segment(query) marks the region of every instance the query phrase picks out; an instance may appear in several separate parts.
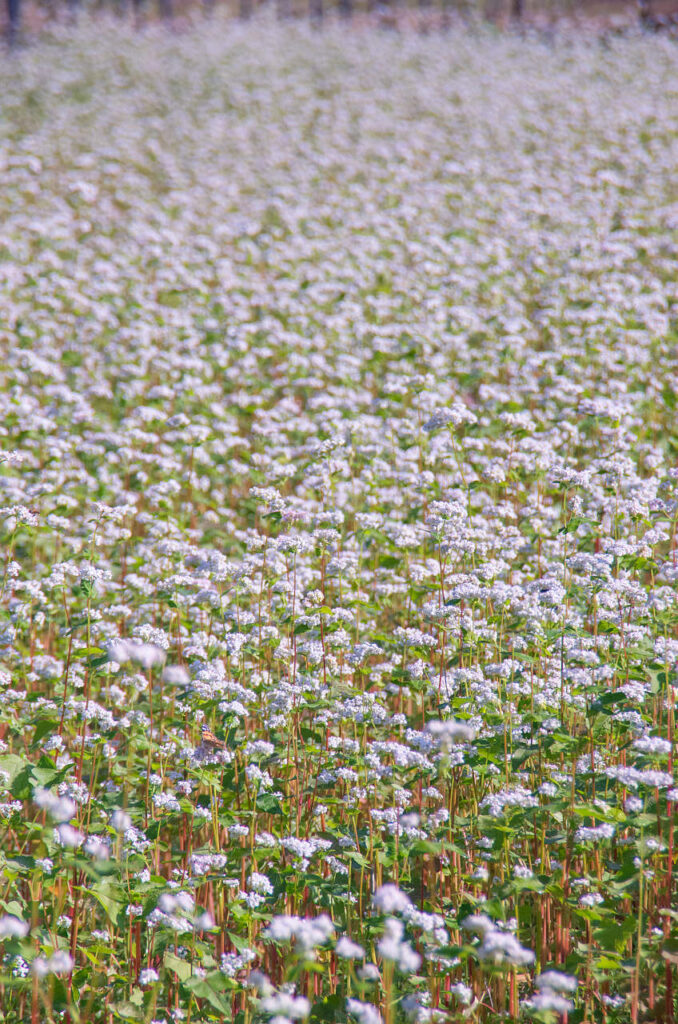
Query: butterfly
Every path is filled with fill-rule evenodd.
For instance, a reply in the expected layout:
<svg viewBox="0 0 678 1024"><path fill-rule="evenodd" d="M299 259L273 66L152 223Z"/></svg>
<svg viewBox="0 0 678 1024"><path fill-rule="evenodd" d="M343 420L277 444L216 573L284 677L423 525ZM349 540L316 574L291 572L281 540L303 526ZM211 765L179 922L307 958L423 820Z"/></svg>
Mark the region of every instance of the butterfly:
<svg viewBox="0 0 678 1024"><path fill-rule="evenodd" d="M218 739L206 726L202 726L202 734L201 741L203 745L209 746L218 749L226 749L227 745L225 741Z"/></svg>

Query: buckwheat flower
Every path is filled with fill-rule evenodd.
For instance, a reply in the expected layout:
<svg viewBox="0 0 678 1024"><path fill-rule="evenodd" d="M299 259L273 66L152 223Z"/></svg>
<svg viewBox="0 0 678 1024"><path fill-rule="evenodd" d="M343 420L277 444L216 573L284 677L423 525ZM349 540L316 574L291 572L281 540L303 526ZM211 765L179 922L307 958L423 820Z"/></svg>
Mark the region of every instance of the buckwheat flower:
<svg viewBox="0 0 678 1024"><path fill-rule="evenodd" d="M274 990L270 980L267 975L262 972L257 970L251 971L246 980L247 987L253 988L262 996L270 995Z"/></svg>
<svg viewBox="0 0 678 1024"><path fill-rule="evenodd" d="M383 1024L383 1019L378 1009L372 1004L363 1002L353 998L346 999L346 1008L348 1013L357 1018L360 1024Z"/></svg>
<svg viewBox="0 0 678 1024"><path fill-rule="evenodd" d="M540 990L545 989L550 989L557 992L573 994L578 986L578 980L573 976L555 970L551 970L541 973L535 980L535 987Z"/></svg>
<svg viewBox="0 0 678 1024"><path fill-rule="evenodd" d="M335 947L335 951L338 956L344 959L360 959L364 957L365 953L363 947L356 943L346 936L342 936L338 941Z"/></svg>
<svg viewBox="0 0 678 1024"><path fill-rule="evenodd" d="M145 836L142 831L131 825L124 833L125 845L137 852L142 852L150 846L150 842Z"/></svg>
<svg viewBox="0 0 678 1024"><path fill-rule="evenodd" d="M254 950L247 948L239 953L225 953L221 955L220 971L228 977L234 978L243 968L256 959L257 955Z"/></svg>
<svg viewBox="0 0 678 1024"><path fill-rule="evenodd" d="M5 962L11 969L11 973L13 977L17 977L24 978L28 976L32 969L32 964L29 964L22 956L13 956L11 957L7 957Z"/></svg>
<svg viewBox="0 0 678 1024"><path fill-rule="evenodd" d="M450 991L463 1005L470 1005L473 997L473 993L471 988L460 982L451 986Z"/></svg>
<svg viewBox="0 0 678 1024"><path fill-rule="evenodd" d="M455 402L451 407L441 407L437 408L429 419L425 423L423 429L428 432L432 432L439 429L444 426L451 425L455 427L465 423L474 423L478 421L476 415L461 402Z"/></svg>
<svg viewBox="0 0 678 1024"><path fill-rule="evenodd" d="M291 1020L303 1019L309 1016L311 1009L311 1004L307 998L282 992L263 997L259 1004L259 1009L265 1013L274 1014L280 1014Z"/></svg>
<svg viewBox="0 0 678 1024"><path fill-rule="evenodd" d="M288 915L279 915L274 917L263 933L264 937L278 942L293 941L295 945L302 953L308 953L316 947L324 945L333 936L334 926L327 915L321 915L316 918L303 919Z"/></svg>
<svg viewBox="0 0 678 1024"><path fill-rule="evenodd" d="M186 914L193 914L195 907L195 899L191 894L184 891L181 891L173 894L167 893L162 894L158 902L159 908L166 913L172 913L176 908Z"/></svg>
<svg viewBox="0 0 678 1024"><path fill-rule="evenodd" d="M149 669L164 662L166 655L164 650L157 645L128 640L119 640L108 644L108 654L109 660L122 664L131 660L136 662L144 669Z"/></svg>
<svg viewBox="0 0 678 1024"><path fill-rule="evenodd" d="M36 975L39 978L45 978L50 972L49 963L46 957L42 956L38 956L32 961L31 968L32 973Z"/></svg>
<svg viewBox="0 0 678 1024"><path fill-rule="evenodd" d="M178 812L181 810L181 806L175 795L170 791L160 792L153 795L152 799L154 806L160 809L174 812Z"/></svg>
<svg viewBox="0 0 678 1024"><path fill-rule="evenodd" d="M269 848L274 847L278 845L278 838L267 832L262 832L255 835L255 845L260 847Z"/></svg>
<svg viewBox="0 0 678 1024"><path fill-rule="evenodd" d="M46 752L50 752L54 751L59 752L63 751L65 745L65 741L63 737L56 734L47 739L44 744L43 748Z"/></svg>
<svg viewBox="0 0 678 1024"><path fill-rule="evenodd" d="M74 959L64 950L58 950L48 959L43 956L38 957L33 961L32 968L33 972L39 977L44 977L50 973L57 974L70 974L74 966Z"/></svg>
<svg viewBox="0 0 678 1024"><path fill-rule="evenodd" d="M38 788L34 791L33 798L35 803L41 808L46 810L55 821L63 822L68 821L75 816L77 809L76 803L68 797L60 797L46 789L42 788Z"/></svg>
<svg viewBox="0 0 678 1024"><path fill-rule="evenodd" d="M644 736L634 741L632 745L635 750L654 756L662 756L667 755L671 752L672 746L671 742L660 737Z"/></svg>
<svg viewBox="0 0 678 1024"><path fill-rule="evenodd" d="M602 840L611 839L615 833L615 827L607 823L602 823L597 826L582 826L578 828L575 834L575 840L579 842L595 842Z"/></svg>
<svg viewBox="0 0 678 1024"><path fill-rule="evenodd" d="M30 928L29 924L25 922L13 915L4 915L0 920L0 939L9 938L24 938L28 933Z"/></svg>
<svg viewBox="0 0 678 1024"><path fill-rule="evenodd" d="M598 893L588 893L582 895L579 899L579 903L581 906L591 908L604 902L604 897Z"/></svg>
<svg viewBox="0 0 678 1024"><path fill-rule="evenodd" d="M435 800L442 800L443 796L438 789L433 786L427 786L422 791L422 795L428 799Z"/></svg>
<svg viewBox="0 0 678 1024"><path fill-rule="evenodd" d="M460 922L463 929L467 931L482 935L494 929L494 922L486 915L480 914L478 915L470 915Z"/></svg>
<svg viewBox="0 0 678 1024"><path fill-rule="evenodd" d="M64 847L75 848L79 847L85 841L85 837L81 832L67 824L61 824L55 831L55 838L58 843Z"/></svg>
<svg viewBox="0 0 678 1024"><path fill-rule="evenodd" d="M238 898L247 905L248 908L252 909L256 909L264 903L265 903L265 896L255 892L240 891Z"/></svg>
<svg viewBox="0 0 678 1024"><path fill-rule="evenodd" d="M371 983L380 979L381 975L376 964L365 964L364 966L357 969L357 977L363 981Z"/></svg>
<svg viewBox="0 0 678 1024"><path fill-rule="evenodd" d="M574 1003L550 989L547 988L523 1002L523 1007L529 1011L536 1013L550 1013L564 1014L569 1013L573 1008Z"/></svg>
<svg viewBox="0 0 678 1024"><path fill-rule="evenodd" d="M8 819L13 815L23 811L23 805L21 801L13 801L6 803L0 803L0 819Z"/></svg>
<svg viewBox="0 0 678 1024"><path fill-rule="evenodd" d="M158 972L154 969L150 968L146 968L139 973L139 983L142 987L153 984L159 980Z"/></svg>
<svg viewBox="0 0 678 1024"><path fill-rule="evenodd" d="M394 637L398 640L400 644L406 647L413 646L433 647L437 646L438 641L433 635L424 632L416 628L411 628L397 627L394 632Z"/></svg>
<svg viewBox="0 0 678 1024"><path fill-rule="evenodd" d="M479 959L485 961L490 961L497 965L507 963L523 966L527 966L534 961L536 955L530 950L522 947L515 936L498 930L489 930L484 933L481 944L477 951Z"/></svg>
<svg viewBox="0 0 678 1024"><path fill-rule="evenodd" d="M184 686L189 684L190 680L190 675L186 669L180 665L168 665L163 669L162 676L163 681L170 685L177 686Z"/></svg>
<svg viewBox="0 0 678 1024"><path fill-rule="evenodd" d="M98 860L103 861L109 859L111 851L105 838L100 836L92 835L86 839L83 848L86 853Z"/></svg>
<svg viewBox="0 0 678 1024"><path fill-rule="evenodd" d="M496 818L504 816L506 809L515 807L528 808L538 806L538 799L522 786L517 786L512 789L490 794L483 799L480 806L490 816Z"/></svg>
<svg viewBox="0 0 678 1024"><path fill-rule="evenodd" d="M638 780L640 784L645 785L652 788L656 788L660 789L672 786L674 782L674 778L670 773L656 770L644 770L638 772Z"/></svg>
<svg viewBox="0 0 678 1024"><path fill-rule="evenodd" d="M427 1024L431 1021L440 1019L441 1021L447 1015L440 1011L434 1011L425 1004L430 1000L430 993L426 992L420 993L411 993L402 998L400 1005L407 1018L417 1024Z"/></svg>
<svg viewBox="0 0 678 1024"><path fill-rule="evenodd" d="M379 888L374 894L372 902L375 909L384 914L390 914L402 912L411 906L411 901L407 895L395 885L391 883L387 883Z"/></svg>
<svg viewBox="0 0 678 1024"><path fill-rule="evenodd" d="M23 505L16 505L14 506L0 508L0 517L14 519L15 525L20 524L35 526L39 524L39 516L34 511Z"/></svg>
<svg viewBox="0 0 678 1024"><path fill-rule="evenodd" d="M273 893L273 885L267 876L260 873L254 872L250 875L249 882L249 888L254 892L266 895Z"/></svg>
<svg viewBox="0 0 678 1024"><path fill-rule="evenodd" d="M393 918L388 918L385 923L383 935L377 945L377 949L380 955L385 959L394 961L403 973L410 973L417 970L421 963L421 956L412 949L408 942L403 939L404 931L403 923L399 919Z"/></svg>
<svg viewBox="0 0 678 1024"><path fill-rule="evenodd" d="M437 743L440 747L450 749L453 745L470 742L475 738L475 730L467 724L453 720L441 721L437 720L427 722L426 731L432 735Z"/></svg>

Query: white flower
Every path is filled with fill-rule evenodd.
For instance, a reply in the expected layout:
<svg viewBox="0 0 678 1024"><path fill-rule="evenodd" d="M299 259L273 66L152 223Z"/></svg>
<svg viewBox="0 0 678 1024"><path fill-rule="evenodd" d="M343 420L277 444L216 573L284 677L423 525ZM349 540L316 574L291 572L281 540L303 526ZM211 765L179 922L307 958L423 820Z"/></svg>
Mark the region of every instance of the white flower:
<svg viewBox="0 0 678 1024"><path fill-rule="evenodd" d="M166 655L164 650L158 645L129 640L115 640L108 645L108 660L121 664L132 660L137 662L142 668L147 669L164 662Z"/></svg>
<svg viewBox="0 0 678 1024"><path fill-rule="evenodd" d="M257 872L253 872L250 876L249 881L249 888L254 892L266 895L272 894L274 890L273 885L267 876Z"/></svg>
<svg viewBox="0 0 678 1024"><path fill-rule="evenodd" d="M548 988L546 988L538 994L525 1001L522 1005L529 1011L537 1013L543 1013L547 1012L561 1014L569 1013L573 1008L573 1003L567 999Z"/></svg>
<svg viewBox="0 0 678 1024"><path fill-rule="evenodd" d="M116 831L123 833L127 832L131 826L131 816L121 809L116 809L111 816L111 824Z"/></svg>
<svg viewBox="0 0 678 1024"><path fill-rule="evenodd" d="M349 998L346 1002L346 1008L348 1013L357 1018L360 1024L383 1024L383 1020L377 1008L372 1004L362 1002L356 999Z"/></svg>
<svg viewBox="0 0 678 1024"><path fill-rule="evenodd" d="M433 720L428 722L426 728L428 732L432 735L440 747L450 749L453 745L470 742L475 738L475 730L467 724L450 719L445 721Z"/></svg>
<svg viewBox="0 0 678 1024"><path fill-rule="evenodd" d="M515 965L528 966L534 961L536 955L530 950L522 947L514 935L496 930L491 930L484 933L481 944L477 951L478 958L498 965L507 962Z"/></svg>
<svg viewBox="0 0 678 1024"><path fill-rule="evenodd" d="M326 914L313 919L305 919L288 915L280 915L273 918L263 933L264 937L277 942L293 941L295 945L301 952L306 953L317 947L325 944L332 936L334 932L334 925Z"/></svg>
<svg viewBox="0 0 678 1024"><path fill-rule="evenodd" d="M81 832L67 824L62 824L55 830L59 843L63 846L73 848L77 848L85 841L85 837Z"/></svg>
<svg viewBox="0 0 678 1024"><path fill-rule="evenodd" d="M535 987L540 990L546 989L550 989L556 992L567 993L571 994L575 992L578 986L578 982L575 977L555 970L550 970L540 974L535 980Z"/></svg>
<svg viewBox="0 0 678 1024"><path fill-rule="evenodd" d="M388 918L385 923L384 933L377 945L378 952L384 959L394 961L403 973L411 973L417 970L421 963L421 956L412 949L408 942L404 940L404 924L397 918Z"/></svg>
<svg viewBox="0 0 678 1024"><path fill-rule="evenodd" d="M263 1012L271 1014L280 1014L292 1020L302 1019L310 1015L311 1005L307 998L280 992L262 998L259 1007Z"/></svg>
<svg viewBox="0 0 678 1024"><path fill-rule="evenodd" d="M343 936L338 941L335 947L335 951L338 956L345 959L359 959L365 956L365 952L363 947L352 941L348 936Z"/></svg>
<svg viewBox="0 0 678 1024"><path fill-rule="evenodd" d="M0 939L7 938L24 938L28 933L30 927L28 923L21 920L13 915L4 915L0 920Z"/></svg>
<svg viewBox="0 0 678 1024"><path fill-rule="evenodd" d="M162 674L163 681L171 685L180 686L188 685L190 681L190 675L186 669L180 665L173 665L164 667Z"/></svg>
<svg viewBox="0 0 678 1024"><path fill-rule="evenodd" d="M55 821L64 822L68 821L75 816L77 809L77 805L71 798L64 796L59 796L43 788L36 788L33 795L34 802L41 808L46 810Z"/></svg>
<svg viewBox="0 0 678 1024"><path fill-rule="evenodd" d="M375 909L385 914L389 914L402 912L411 906L411 901L407 895L394 884L389 883L381 886L375 893L372 902Z"/></svg>
<svg viewBox="0 0 678 1024"><path fill-rule="evenodd" d="M51 973L58 974L70 974L74 966L74 961L70 955L64 950L58 950L48 959L42 956L37 957L32 964L32 971L39 977L43 977Z"/></svg>

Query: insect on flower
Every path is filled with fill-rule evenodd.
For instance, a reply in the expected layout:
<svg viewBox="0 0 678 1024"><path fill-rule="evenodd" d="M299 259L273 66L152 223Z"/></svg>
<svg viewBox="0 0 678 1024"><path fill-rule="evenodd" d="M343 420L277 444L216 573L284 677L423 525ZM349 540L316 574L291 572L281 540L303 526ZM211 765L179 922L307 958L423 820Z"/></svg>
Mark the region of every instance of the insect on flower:
<svg viewBox="0 0 678 1024"><path fill-rule="evenodd" d="M226 749L227 745L225 741L218 739L206 726L202 726L202 734L201 741L203 745L213 747L217 749Z"/></svg>

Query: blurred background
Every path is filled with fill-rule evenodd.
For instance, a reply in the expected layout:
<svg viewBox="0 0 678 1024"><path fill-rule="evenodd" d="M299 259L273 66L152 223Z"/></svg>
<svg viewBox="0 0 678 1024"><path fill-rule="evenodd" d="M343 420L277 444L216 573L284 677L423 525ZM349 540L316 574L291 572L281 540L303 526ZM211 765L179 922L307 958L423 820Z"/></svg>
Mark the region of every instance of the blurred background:
<svg viewBox="0 0 678 1024"><path fill-rule="evenodd" d="M342 20L356 27L367 23L397 30L441 31L456 22L485 21L502 29L520 27L549 30L563 22L590 31L624 31L635 27L674 34L678 25L678 0L2 0L2 30L12 44L54 23L73 23L84 11L91 15L111 14L141 29L150 23L164 21L177 31L184 29L194 20L219 11L227 18L248 19L263 11L281 19L308 19L320 26L326 20Z"/></svg>

